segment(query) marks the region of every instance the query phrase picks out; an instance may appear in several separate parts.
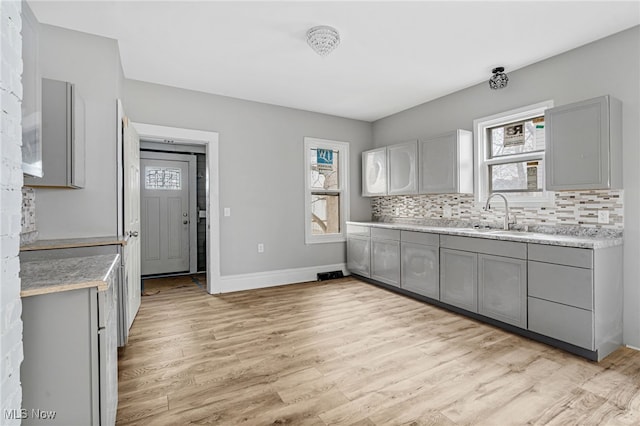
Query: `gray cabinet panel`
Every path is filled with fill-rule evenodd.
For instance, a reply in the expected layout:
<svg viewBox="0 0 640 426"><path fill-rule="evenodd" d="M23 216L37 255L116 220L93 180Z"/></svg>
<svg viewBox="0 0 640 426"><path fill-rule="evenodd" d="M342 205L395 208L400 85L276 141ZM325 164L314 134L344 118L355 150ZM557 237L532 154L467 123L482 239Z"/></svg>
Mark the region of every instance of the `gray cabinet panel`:
<svg viewBox="0 0 640 426"><path fill-rule="evenodd" d="M98 364L97 301L95 288L76 290L22 298L23 312L23 332L24 360L21 366L21 377L23 393L22 406L31 413L31 409L53 410L57 412L55 418L41 421L30 416L23 421L23 425L36 424L67 425L73 424L94 425L99 424L99 381L97 373Z"/></svg>
<svg viewBox="0 0 640 426"><path fill-rule="evenodd" d="M418 191L418 163L417 140L389 146L387 148L388 172L388 195L399 195L416 194Z"/></svg>
<svg viewBox="0 0 640 426"><path fill-rule="evenodd" d="M420 244L435 246L439 246L439 234L434 234L421 232L407 231L401 231L401 242L410 242Z"/></svg>
<svg viewBox="0 0 640 426"><path fill-rule="evenodd" d="M352 273L368 277L370 277L370 240L366 238L347 237L347 269Z"/></svg>
<svg viewBox="0 0 640 426"><path fill-rule="evenodd" d="M621 158L621 104L617 99L607 96L600 97L549 109L545 113L546 131L546 187L550 190L595 189L618 188L622 187Z"/></svg>
<svg viewBox="0 0 640 426"><path fill-rule="evenodd" d="M85 108L84 101L77 93L74 85L66 82L42 78L42 157L43 177L25 177L24 182L25 186L36 186L82 188L85 184Z"/></svg>
<svg viewBox="0 0 640 426"><path fill-rule="evenodd" d="M370 236L370 231L371 227L362 225L359 225L347 223L347 235L350 236L357 236L369 238Z"/></svg>
<svg viewBox="0 0 640 426"><path fill-rule="evenodd" d="M445 249L440 249L440 301L468 310L472 312L477 312L477 254L461 251Z"/></svg>
<svg viewBox="0 0 640 426"><path fill-rule="evenodd" d="M593 264L593 250L589 249L555 246L536 244L528 244L528 259L543 262L586 268L592 268Z"/></svg>
<svg viewBox="0 0 640 426"><path fill-rule="evenodd" d="M362 155L362 196L379 196L387 194L387 152L386 147L383 147L363 152Z"/></svg>
<svg viewBox="0 0 640 426"><path fill-rule="evenodd" d="M371 239L371 278L381 281L381 282L396 286L400 285L400 245L399 241Z"/></svg>
<svg viewBox="0 0 640 426"><path fill-rule="evenodd" d="M591 269L577 268L568 266L530 261L528 263L528 294L535 297L565 304L588 310L593 310L593 272Z"/></svg>
<svg viewBox="0 0 640 426"><path fill-rule="evenodd" d="M439 299L439 250L437 246L431 246L407 242L401 242L401 287L412 292L436 299Z"/></svg>
<svg viewBox="0 0 640 426"><path fill-rule="evenodd" d="M527 265L525 260L480 254L478 254L478 312L488 317L523 328L527 327Z"/></svg>
<svg viewBox="0 0 640 426"><path fill-rule="evenodd" d="M457 130L445 134L424 139L419 142L419 193L473 193L473 156L472 133L464 130Z"/></svg>
<svg viewBox="0 0 640 426"><path fill-rule="evenodd" d="M371 227L371 238L383 239L395 241L400 241L400 230L381 228Z"/></svg>
<svg viewBox="0 0 640 426"><path fill-rule="evenodd" d="M528 326L529 330L581 347L594 351L593 326L593 313L590 311L545 300L529 297L528 300Z"/></svg>
<svg viewBox="0 0 640 426"><path fill-rule="evenodd" d="M479 238L454 236L450 235L440 235L440 246L442 247L479 253L483 253L501 256L523 259L527 259L527 244L523 243L507 241L494 240Z"/></svg>

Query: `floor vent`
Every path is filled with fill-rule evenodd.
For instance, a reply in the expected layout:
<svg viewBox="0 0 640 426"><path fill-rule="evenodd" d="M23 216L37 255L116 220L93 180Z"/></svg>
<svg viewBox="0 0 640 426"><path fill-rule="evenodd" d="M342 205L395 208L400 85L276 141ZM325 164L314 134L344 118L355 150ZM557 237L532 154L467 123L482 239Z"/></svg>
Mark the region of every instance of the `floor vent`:
<svg viewBox="0 0 640 426"><path fill-rule="evenodd" d="M343 272L339 270L340 271L335 271L319 273L317 275L317 280L320 281L342 278L344 277Z"/></svg>

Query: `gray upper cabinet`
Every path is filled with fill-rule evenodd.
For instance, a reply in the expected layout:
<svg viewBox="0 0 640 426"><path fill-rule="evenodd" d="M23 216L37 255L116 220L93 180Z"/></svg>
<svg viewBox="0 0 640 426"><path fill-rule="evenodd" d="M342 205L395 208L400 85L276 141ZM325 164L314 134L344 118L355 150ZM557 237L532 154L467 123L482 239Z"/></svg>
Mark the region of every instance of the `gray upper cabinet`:
<svg viewBox="0 0 640 426"><path fill-rule="evenodd" d="M380 196L387 195L387 148L384 147L362 152L362 196Z"/></svg>
<svg viewBox="0 0 640 426"><path fill-rule="evenodd" d="M418 190L418 155L417 140L394 145L387 146L388 173L388 195L406 195L417 194Z"/></svg>
<svg viewBox="0 0 640 426"><path fill-rule="evenodd" d="M42 177L43 172L42 167L41 113L41 83L39 61L39 25L27 2L23 0L22 5L23 18L22 23L22 49L23 67L22 80L23 86L22 109L22 168L24 173L31 176Z"/></svg>
<svg viewBox="0 0 640 426"><path fill-rule="evenodd" d="M622 188L622 127L621 102L609 95L545 110L546 134L546 187L550 190L573 190Z"/></svg>
<svg viewBox="0 0 640 426"><path fill-rule="evenodd" d="M401 231L401 281L400 285L403 289L438 300L440 299L439 284L439 236L435 234L407 231Z"/></svg>
<svg viewBox="0 0 640 426"><path fill-rule="evenodd" d="M471 131L457 130L445 134L420 140L419 145L419 193L423 194L434 193L473 193L473 140Z"/></svg>
<svg viewBox="0 0 640 426"><path fill-rule="evenodd" d="M81 188L85 186L85 105L83 100L78 94L74 85L67 82L48 79L42 79L42 156L43 174L42 178L25 176L24 185L31 186Z"/></svg>

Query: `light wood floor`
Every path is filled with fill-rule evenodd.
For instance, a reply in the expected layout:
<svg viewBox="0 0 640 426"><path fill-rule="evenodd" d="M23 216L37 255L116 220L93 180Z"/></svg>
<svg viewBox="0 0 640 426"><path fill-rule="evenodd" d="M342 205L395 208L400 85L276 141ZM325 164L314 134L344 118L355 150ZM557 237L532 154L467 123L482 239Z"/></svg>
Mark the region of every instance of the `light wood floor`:
<svg viewBox="0 0 640 426"><path fill-rule="evenodd" d="M174 289L166 285L159 292L143 297L141 309L132 327L128 346L120 354L118 424L179 425L185 424L254 425L519 425L523 424L584 425L640 425L640 353L623 347L598 364L353 279L348 278L322 283L312 283L212 296L191 281Z"/></svg>

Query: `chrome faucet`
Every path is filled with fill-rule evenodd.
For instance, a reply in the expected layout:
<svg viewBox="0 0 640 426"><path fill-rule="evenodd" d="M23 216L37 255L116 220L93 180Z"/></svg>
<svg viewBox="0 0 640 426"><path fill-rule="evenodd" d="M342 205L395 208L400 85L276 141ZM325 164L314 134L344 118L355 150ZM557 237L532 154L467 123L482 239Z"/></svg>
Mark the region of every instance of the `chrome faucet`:
<svg viewBox="0 0 640 426"><path fill-rule="evenodd" d="M505 230L509 230L509 207L507 198L502 194L500 193L494 193L489 195L487 199L486 204L484 208L484 210L489 210L490 208L490 201L494 196L498 196L502 198L504 200L505 208L505 212L503 229Z"/></svg>

